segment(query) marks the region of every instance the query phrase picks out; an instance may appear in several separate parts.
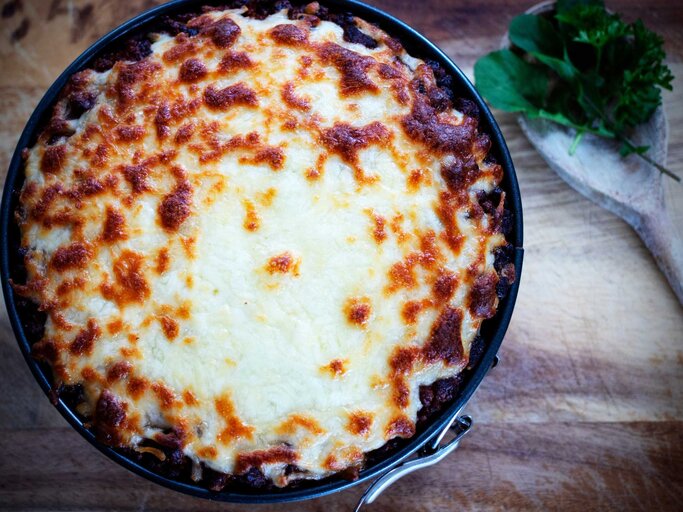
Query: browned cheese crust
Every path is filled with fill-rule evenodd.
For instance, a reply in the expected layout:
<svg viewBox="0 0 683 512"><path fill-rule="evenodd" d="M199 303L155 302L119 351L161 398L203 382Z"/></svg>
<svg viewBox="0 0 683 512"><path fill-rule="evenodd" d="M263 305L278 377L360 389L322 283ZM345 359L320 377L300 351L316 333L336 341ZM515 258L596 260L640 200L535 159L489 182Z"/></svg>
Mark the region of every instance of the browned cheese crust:
<svg viewBox="0 0 683 512"><path fill-rule="evenodd" d="M439 65L409 57L400 42L352 15L331 12L316 3L292 7L288 2L241 2L161 20L151 34L132 37L70 79L35 147L26 152L26 178L17 213L27 280L14 285L36 337L32 356L51 365L55 389L86 418L99 439L169 477L200 482L217 491L227 486L278 487L340 473L353 479L365 463L383 455L400 439L409 438L451 401L485 346L478 333L482 322L494 316L499 302L515 279L511 247L504 238L512 223L500 185L504 171L488 154L492 141L478 129L478 113L473 101L453 97L451 79ZM206 296L229 302L204 268L218 264L221 276L242 269L238 256L207 258L207 248L239 245L241 240L267 240L249 251L254 278L265 294L286 293L300 285L315 304L332 293L335 308L330 328L357 338L358 349L335 351L336 341L324 344L300 378L318 378L331 411L288 409L283 398L272 404L257 391L238 392L251 341L220 342L231 350L217 356L199 325L216 324L232 337L241 325L234 308L208 310ZM358 246L357 253L376 251L378 274L367 274L368 289L349 286L338 292L324 279L307 281L315 268L334 267L341 277L344 263L330 260L318 267L304 244L267 244L289 227L270 232L275 214L292 191L290 174L311 194L311 208L326 200L337 209L386 189L387 204L412 204L403 211L360 204L353 231L343 241ZM182 363L209 354L226 368L222 386L183 374ZM293 77L281 83L263 71L263 45L272 48L274 58L297 59ZM325 111L316 83L333 86L343 113ZM256 326L277 321L272 305L263 313L248 313ZM273 408L274 418L264 418L249 407L256 399ZM353 396L378 395L361 404L343 402L341 385ZM237 292L239 305L250 306L256 284ZM213 222L226 224L227 241L218 241ZM370 370L359 370L359 360L380 361ZM358 377L360 371L368 371L367 393ZM386 167L400 170L399 180L383 171ZM353 260L352 275L365 260ZM204 244L208 232L218 245ZM201 213L217 210L213 221ZM330 218L341 226L346 217Z"/></svg>

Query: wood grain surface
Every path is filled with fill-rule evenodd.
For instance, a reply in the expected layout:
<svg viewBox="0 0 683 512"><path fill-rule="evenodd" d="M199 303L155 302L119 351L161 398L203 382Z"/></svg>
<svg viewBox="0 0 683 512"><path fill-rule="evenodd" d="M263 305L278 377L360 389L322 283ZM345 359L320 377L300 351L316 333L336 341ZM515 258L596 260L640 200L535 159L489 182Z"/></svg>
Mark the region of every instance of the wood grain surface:
<svg viewBox="0 0 683 512"><path fill-rule="evenodd" d="M683 310L635 233L620 219L589 202L561 181L533 150L511 115L495 112L516 163L524 203L526 260L520 294L510 329L501 350L502 363L487 377L468 410L475 420L474 429L454 455L435 467L410 475L386 492L369 510L390 511L515 510L681 510L683 506ZM0 510L202 510L243 511L250 507L207 502L168 491L130 473L104 457L72 430L43 395L22 359L3 309L0 319ZM45 90L70 61L100 36L128 18L159 2L146 0L2 0L0 24L0 167L4 173L22 127ZM438 44L470 75L476 58L497 47L511 17L529 7L531 3L508 0L387 0L371 2L408 22ZM639 17L665 37L669 62L676 77L674 92L664 94L670 129L668 166L683 176L683 3L669 0L608 0L608 5L631 19ZM359 488L302 504L254 507L260 511L350 511L363 490ZM683 186L666 179L666 199L679 227L683 225Z"/></svg>

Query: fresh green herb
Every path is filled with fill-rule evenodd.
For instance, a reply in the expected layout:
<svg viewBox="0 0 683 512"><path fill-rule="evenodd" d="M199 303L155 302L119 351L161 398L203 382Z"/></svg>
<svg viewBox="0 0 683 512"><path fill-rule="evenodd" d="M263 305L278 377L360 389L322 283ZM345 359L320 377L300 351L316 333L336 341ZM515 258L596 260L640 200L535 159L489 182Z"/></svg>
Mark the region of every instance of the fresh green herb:
<svg viewBox="0 0 683 512"><path fill-rule="evenodd" d="M572 155L586 132L621 142L622 157L634 153L664 173L679 181L679 177L647 156L648 146L636 146L627 135L634 127L648 120L661 103L661 88L671 90L672 74L664 62L663 39L646 28L640 20L628 25L617 15L606 11L602 0L558 0L555 5L555 11L548 16L523 14L513 19L509 27L509 38L513 47L491 53L478 60L474 67L476 86L494 107L511 112L520 112L531 118L543 118L574 129L576 136L569 150Z"/></svg>

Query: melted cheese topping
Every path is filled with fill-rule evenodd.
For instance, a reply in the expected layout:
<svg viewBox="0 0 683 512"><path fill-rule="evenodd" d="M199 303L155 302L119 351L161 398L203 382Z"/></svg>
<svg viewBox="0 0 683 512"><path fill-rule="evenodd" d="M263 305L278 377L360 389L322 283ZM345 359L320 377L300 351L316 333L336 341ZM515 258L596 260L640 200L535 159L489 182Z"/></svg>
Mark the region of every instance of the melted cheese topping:
<svg viewBox="0 0 683 512"><path fill-rule="evenodd" d="M489 144L473 119L453 109L436 86L431 69L377 29L360 23L379 43L375 50L343 41L342 29L334 23L287 19L286 10L259 21L229 10L209 12L191 22L199 35L156 36L151 55L139 62L117 62L109 72L80 72L55 111L57 120L27 156L21 224L29 281L16 289L34 298L48 313L45 335L33 352L51 362L58 382L84 385L83 413L93 419L98 436L112 445L140 447L146 438L180 450L193 461L224 473L241 474L256 466L280 487L297 478L319 478L362 462L364 453L382 446L392 437L413 435L420 403L419 386L459 374L467 364L470 346L483 319L492 315L496 306L493 249L506 243L500 229L503 196L490 212L479 203L501 180L501 167L484 161Z"/></svg>

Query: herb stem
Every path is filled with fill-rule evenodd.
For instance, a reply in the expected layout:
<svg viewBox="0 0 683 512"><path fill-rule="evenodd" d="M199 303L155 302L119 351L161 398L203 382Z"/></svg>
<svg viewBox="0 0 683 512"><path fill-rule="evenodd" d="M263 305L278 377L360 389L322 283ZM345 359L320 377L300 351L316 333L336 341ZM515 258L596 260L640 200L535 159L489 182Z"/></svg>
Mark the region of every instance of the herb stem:
<svg viewBox="0 0 683 512"><path fill-rule="evenodd" d="M662 173L670 177L676 181L681 183L681 178L676 174L671 171L655 161L650 157L646 154L637 152L635 154L649 164L653 166ZM628 144L635 147L631 141L625 137L620 137L620 141Z"/></svg>
<svg viewBox="0 0 683 512"><path fill-rule="evenodd" d="M595 67L595 74L599 74L600 65L602 60L603 46L601 45L597 47L597 51Z"/></svg>
<svg viewBox="0 0 683 512"><path fill-rule="evenodd" d="M609 129L614 133L615 139L633 148L638 147L629 139L623 134L614 130L611 126L611 122L600 109L598 109L590 99L591 98L586 97L587 103L593 108L595 112L602 120ZM662 173L670 177L676 181L681 183L681 178L676 174L660 164L656 162L646 154L636 151L636 155L646 162L654 167ZM570 155L571 153L571 147L570 149Z"/></svg>
<svg viewBox="0 0 683 512"><path fill-rule="evenodd" d="M578 145L583 137L585 133L586 132L582 130L578 130L570 147L569 151L569 155L572 156L575 154Z"/></svg>

